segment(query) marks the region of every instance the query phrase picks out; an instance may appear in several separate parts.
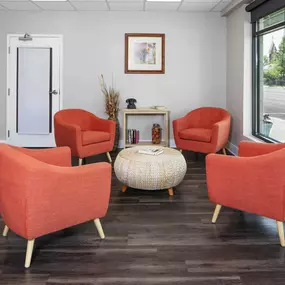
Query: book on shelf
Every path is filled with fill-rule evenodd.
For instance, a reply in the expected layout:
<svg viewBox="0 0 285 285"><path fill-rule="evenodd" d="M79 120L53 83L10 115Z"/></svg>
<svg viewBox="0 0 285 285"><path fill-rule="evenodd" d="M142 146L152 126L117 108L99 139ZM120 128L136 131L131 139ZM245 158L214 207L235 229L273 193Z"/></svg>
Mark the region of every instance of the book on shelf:
<svg viewBox="0 0 285 285"><path fill-rule="evenodd" d="M163 153L163 149L159 148L144 148L146 149L142 149L137 152L139 153L149 155L155 155L155 156L159 155Z"/></svg>
<svg viewBox="0 0 285 285"><path fill-rule="evenodd" d="M138 144L139 142L139 130L133 129L127 129L127 144Z"/></svg>

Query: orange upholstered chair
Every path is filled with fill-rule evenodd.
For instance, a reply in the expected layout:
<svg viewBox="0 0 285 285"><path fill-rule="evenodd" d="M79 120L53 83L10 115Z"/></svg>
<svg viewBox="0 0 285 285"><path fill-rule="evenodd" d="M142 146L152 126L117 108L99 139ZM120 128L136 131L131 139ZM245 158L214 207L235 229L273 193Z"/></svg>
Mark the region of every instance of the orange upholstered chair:
<svg viewBox="0 0 285 285"><path fill-rule="evenodd" d="M87 111L79 109L65 109L67 110L62 110L56 113L54 117L55 135L56 146L67 146L71 148L72 155L79 158L79 164L82 165L82 159L96 154L107 153L107 156L110 162L112 162L109 152L114 148L114 144L116 124L114 121L102 119Z"/></svg>
<svg viewBox="0 0 285 285"><path fill-rule="evenodd" d="M88 221L93 220L99 232L101 238L105 238L99 219L105 216L109 202L111 182L111 165L105 162L75 167L71 167L71 156L70 149L67 147L42 150L30 150L13 147L0 143L0 210L5 226L3 234L5 237L10 229L22 237L28 240L25 264L26 269L30 266L31 258L35 239L41 236L72 226Z"/></svg>
<svg viewBox="0 0 285 285"><path fill-rule="evenodd" d="M225 152L224 146L225 147L227 143L230 129L230 125L231 117L229 113L225 110L221 108L207 107L203 107L190 112L182 118L173 121L173 128L174 136L176 147L182 150L190 150L195 152L208 153L215 153L223 148L224 154Z"/></svg>
<svg viewBox="0 0 285 285"><path fill-rule="evenodd" d="M239 146L239 157L211 154L206 157L206 167L208 191L210 200L217 205L211 222L215 223L220 212L221 206L225 206L274 219L277 223L281 246L285 246L283 223L285 219L285 171L284 167L285 155L285 144L271 144L247 142L241 142Z"/></svg>

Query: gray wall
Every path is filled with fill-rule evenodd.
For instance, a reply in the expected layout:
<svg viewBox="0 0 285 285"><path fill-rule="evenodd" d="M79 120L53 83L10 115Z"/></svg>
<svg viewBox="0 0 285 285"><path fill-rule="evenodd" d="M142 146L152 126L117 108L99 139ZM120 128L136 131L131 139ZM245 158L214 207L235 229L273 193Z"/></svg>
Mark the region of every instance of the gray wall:
<svg viewBox="0 0 285 285"><path fill-rule="evenodd" d="M114 83L121 93L121 108L125 106L125 98L134 97L138 100L138 107L148 107L154 105L163 105L171 109L171 120L181 116L193 109L202 106L226 106L226 18L221 18L219 13L163 13L141 12L105 12L89 13L67 12L0 12L0 140L5 139L6 109L6 37L8 33L53 34L62 34L64 39L64 74L63 78L64 96L63 103L65 108L81 108L86 109L100 116L105 116L103 98L99 88L97 77L102 73L110 84L113 73ZM124 75L124 33L166 33L166 75Z"/></svg>
<svg viewBox="0 0 285 285"><path fill-rule="evenodd" d="M227 72L226 107L232 116L232 125L229 148L230 148L232 152L237 153L237 146L241 140L248 140L251 135L251 126L252 122L251 117L252 112L251 107L252 98L251 77L252 77L251 70L252 61L251 58L252 51L251 50L252 45L251 26L249 19L249 13L245 12L245 7L244 5L230 14L227 19Z"/></svg>

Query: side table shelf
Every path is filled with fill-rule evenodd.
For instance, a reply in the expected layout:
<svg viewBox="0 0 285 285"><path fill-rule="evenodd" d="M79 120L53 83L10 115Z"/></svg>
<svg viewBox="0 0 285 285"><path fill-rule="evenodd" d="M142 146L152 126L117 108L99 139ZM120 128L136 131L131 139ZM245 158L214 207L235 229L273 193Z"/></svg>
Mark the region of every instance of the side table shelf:
<svg viewBox="0 0 285 285"><path fill-rule="evenodd" d="M144 109L140 108L138 109L123 109L123 130L124 148L142 145L149 146L147 145L160 146L164 146L168 147L169 145L169 110L165 109L164 110L150 109L152 108ZM152 144L152 141L143 141L136 144L131 144L127 143L127 133L128 117L133 115L140 116L163 115L164 117L164 121L163 119L164 124L162 127L164 135L160 144Z"/></svg>

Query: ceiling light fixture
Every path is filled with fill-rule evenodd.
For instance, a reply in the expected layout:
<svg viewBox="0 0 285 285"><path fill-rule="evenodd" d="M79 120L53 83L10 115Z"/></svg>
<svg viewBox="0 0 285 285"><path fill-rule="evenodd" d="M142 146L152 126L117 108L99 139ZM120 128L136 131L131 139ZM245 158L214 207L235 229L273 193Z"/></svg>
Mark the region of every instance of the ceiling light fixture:
<svg viewBox="0 0 285 285"><path fill-rule="evenodd" d="M65 2L68 0L30 0L33 2Z"/></svg>
<svg viewBox="0 0 285 285"><path fill-rule="evenodd" d="M180 2L183 0L145 0L148 2Z"/></svg>

